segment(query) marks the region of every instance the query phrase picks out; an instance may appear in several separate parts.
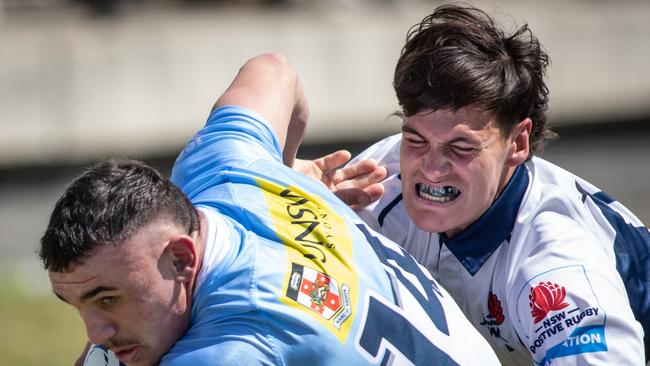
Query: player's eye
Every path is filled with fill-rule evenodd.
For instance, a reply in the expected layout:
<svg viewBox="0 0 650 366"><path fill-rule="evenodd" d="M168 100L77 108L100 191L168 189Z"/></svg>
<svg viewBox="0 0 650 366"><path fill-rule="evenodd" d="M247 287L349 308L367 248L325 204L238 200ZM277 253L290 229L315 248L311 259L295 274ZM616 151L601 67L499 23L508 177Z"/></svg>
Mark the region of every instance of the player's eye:
<svg viewBox="0 0 650 366"><path fill-rule="evenodd" d="M415 136L417 135L408 134L404 134L403 137L403 141L410 145L416 146L420 146L426 143L422 138Z"/></svg>
<svg viewBox="0 0 650 366"><path fill-rule="evenodd" d="M116 296L106 296L101 298L100 297L99 301L102 306L107 307L113 306L118 302L119 298Z"/></svg>
<svg viewBox="0 0 650 366"><path fill-rule="evenodd" d="M467 155L475 153L479 151L480 149L473 146L457 145L452 145L451 148L452 152L453 152L460 155Z"/></svg>

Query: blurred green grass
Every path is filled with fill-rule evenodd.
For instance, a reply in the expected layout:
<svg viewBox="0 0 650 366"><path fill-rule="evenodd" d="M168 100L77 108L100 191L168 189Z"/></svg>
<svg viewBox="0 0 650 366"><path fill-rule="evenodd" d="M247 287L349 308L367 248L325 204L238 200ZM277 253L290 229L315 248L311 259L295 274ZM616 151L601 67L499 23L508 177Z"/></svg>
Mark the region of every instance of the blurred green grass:
<svg viewBox="0 0 650 366"><path fill-rule="evenodd" d="M43 292L43 286L27 285L12 280L12 275L3 271L0 282L0 360L2 365L46 365L53 366L64 365L68 366L72 365L84 347L86 338L83 324L76 311L56 298L53 293Z"/></svg>

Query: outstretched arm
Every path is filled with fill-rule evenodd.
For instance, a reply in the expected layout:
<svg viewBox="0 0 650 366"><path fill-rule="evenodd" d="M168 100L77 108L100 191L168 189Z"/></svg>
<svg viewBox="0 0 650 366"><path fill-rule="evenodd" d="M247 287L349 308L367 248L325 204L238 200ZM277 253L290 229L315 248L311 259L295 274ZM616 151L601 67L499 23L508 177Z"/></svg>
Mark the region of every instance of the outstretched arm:
<svg viewBox="0 0 650 366"><path fill-rule="evenodd" d="M231 84L213 106L216 108L227 105L236 105L248 108L255 111L265 117L271 124L278 137L283 150L283 160L286 165L293 166L296 153L303 137L309 113L308 104L301 84L296 73L285 57L279 54L271 53L257 56L249 60L244 64Z"/></svg>

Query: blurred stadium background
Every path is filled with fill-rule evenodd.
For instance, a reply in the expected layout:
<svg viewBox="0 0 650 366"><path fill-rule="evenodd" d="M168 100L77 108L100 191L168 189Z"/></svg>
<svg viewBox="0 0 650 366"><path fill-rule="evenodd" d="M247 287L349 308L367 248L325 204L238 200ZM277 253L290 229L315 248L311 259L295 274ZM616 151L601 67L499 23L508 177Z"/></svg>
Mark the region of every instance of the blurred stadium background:
<svg viewBox="0 0 650 366"><path fill-rule="evenodd" d="M258 53L274 51L285 53L301 75L312 109L312 118L300 156L310 158L343 146L356 153L375 140L399 130L399 122L388 117L397 107L391 87L392 71L408 29L442 1L411 0L0 0L0 299L0 363L7 365L70 364L84 340L83 329L74 312L55 301L35 252L52 206L66 185L82 167L102 157L118 155L144 159L168 173L175 155L194 131L202 125L212 104L245 60ZM470 1L508 25L527 22L553 58L548 77L551 92L550 121L562 137L546 149L545 157L602 187L632 209L646 224L650 223L650 26L650 2L643 0L551 0L542 2L506 0L502 1Z"/></svg>

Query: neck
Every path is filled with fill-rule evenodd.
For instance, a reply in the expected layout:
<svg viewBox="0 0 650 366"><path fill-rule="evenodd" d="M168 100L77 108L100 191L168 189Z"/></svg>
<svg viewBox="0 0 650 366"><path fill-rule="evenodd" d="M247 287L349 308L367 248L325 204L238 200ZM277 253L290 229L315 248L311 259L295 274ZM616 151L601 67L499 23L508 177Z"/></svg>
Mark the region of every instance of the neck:
<svg viewBox="0 0 650 366"><path fill-rule="evenodd" d="M504 173L501 178L497 189L497 192L494 198L493 202L497 200L501 194L504 189L511 179L518 165L516 166L511 166L506 169L505 169Z"/></svg>
<svg viewBox="0 0 650 366"><path fill-rule="evenodd" d="M203 213L198 211L200 222L199 229L196 235L195 241L196 245L195 247L196 265L196 269L191 279L187 285L187 302L191 308L192 301L195 290L197 279L202 268L204 252L206 244L207 231L208 227L207 219Z"/></svg>

